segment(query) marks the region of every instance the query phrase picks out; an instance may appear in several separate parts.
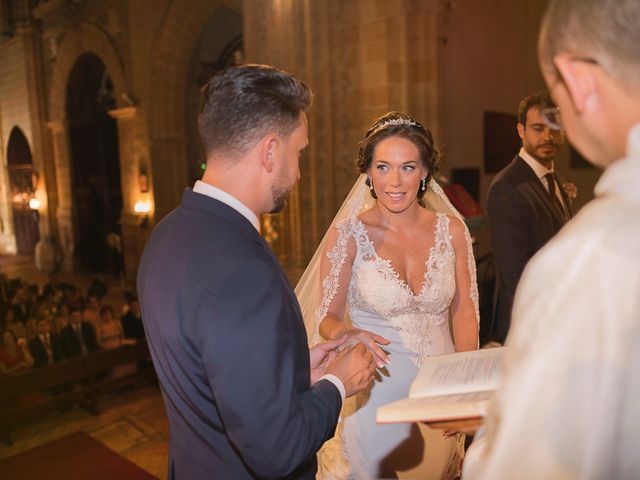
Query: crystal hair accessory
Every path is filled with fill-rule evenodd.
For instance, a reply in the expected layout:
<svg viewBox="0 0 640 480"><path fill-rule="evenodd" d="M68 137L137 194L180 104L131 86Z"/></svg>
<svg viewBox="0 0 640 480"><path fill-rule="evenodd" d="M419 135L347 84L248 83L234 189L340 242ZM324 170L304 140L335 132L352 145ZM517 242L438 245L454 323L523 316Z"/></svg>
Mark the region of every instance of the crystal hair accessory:
<svg viewBox="0 0 640 480"><path fill-rule="evenodd" d="M395 118L397 119L393 119L387 120L379 124L378 127L379 129L384 128L390 126L397 126L401 125L410 126L418 126L418 123L409 119L401 118Z"/></svg>

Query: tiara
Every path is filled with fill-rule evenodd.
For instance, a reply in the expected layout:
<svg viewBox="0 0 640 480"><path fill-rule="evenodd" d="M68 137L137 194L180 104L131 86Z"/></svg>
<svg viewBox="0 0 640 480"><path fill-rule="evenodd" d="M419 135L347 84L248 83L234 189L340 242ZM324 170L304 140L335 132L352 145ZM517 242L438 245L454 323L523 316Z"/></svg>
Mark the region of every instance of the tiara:
<svg viewBox="0 0 640 480"><path fill-rule="evenodd" d="M378 125L378 128L381 129L390 126L397 126L401 125L410 126L416 126L419 124L416 122L408 119L402 118L395 118L397 119L393 119L387 120Z"/></svg>

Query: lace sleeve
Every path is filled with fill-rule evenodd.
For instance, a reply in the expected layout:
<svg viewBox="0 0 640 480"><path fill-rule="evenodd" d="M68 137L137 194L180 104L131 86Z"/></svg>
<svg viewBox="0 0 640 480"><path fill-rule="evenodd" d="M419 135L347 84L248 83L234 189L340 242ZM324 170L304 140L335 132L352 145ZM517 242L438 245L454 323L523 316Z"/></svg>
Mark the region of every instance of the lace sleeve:
<svg viewBox="0 0 640 480"><path fill-rule="evenodd" d="M346 302L353 261L355 254L355 244L352 233L352 223L349 219L339 223L328 239L323 256L320 263L320 275L322 290L322 295L316 315L318 326L329 313L339 319L344 319L346 310Z"/></svg>
<svg viewBox="0 0 640 480"><path fill-rule="evenodd" d="M320 324L327 314L331 314L339 319L344 319L346 308L346 301L353 260L355 253L355 243L353 239L351 223L347 218L334 226L326 235L322 250L318 252L320 256L314 268L306 270L305 275L296 288L296 293L299 297L310 346L322 341L319 331Z"/></svg>
<svg viewBox="0 0 640 480"><path fill-rule="evenodd" d="M452 237L452 243L456 256L455 273L456 292L451 305L453 335L456 351L478 348L478 307L477 284L475 274L475 264L472 250L468 248L470 242L465 224L460 219L453 217L450 222L450 230Z"/></svg>
<svg viewBox="0 0 640 480"><path fill-rule="evenodd" d="M466 250L466 264L470 279L469 286L469 297L473 303L476 322L479 326L480 315L479 317L479 298L477 282L475 259L474 259L472 239L462 216L453 206L438 183L432 178L428 185L427 192L423 198L430 208L437 212L442 212L457 218L462 223L463 233L465 244L464 250Z"/></svg>
<svg viewBox="0 0 640 480"><path fill-rule="evenodd" d="M296 287L295 292L299 301L310 345L314 345L321 340L319 333L319 324L329 312L341 319L345 316L347 293L353 259L355 255L355 242L351 241L353 220L359 212L369 207L372 201L365 183L366 175L360 175L337 214Z"/></svg>

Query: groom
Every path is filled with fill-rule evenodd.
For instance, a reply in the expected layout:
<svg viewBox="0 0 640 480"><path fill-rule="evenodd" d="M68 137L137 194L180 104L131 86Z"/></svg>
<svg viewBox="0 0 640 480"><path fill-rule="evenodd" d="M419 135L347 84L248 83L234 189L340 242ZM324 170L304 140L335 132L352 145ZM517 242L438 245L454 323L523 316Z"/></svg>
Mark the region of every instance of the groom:
<svg viewBox="0 0 640 480"><path fill-rule="evenodd" d="M138 283L143 319L152 357L161 385L170 425L169 478L187 479L210 478L230 479L271 478L313 479L317 470L315 452L333 435L343 399L368 386L375 367L370 353L361 345L335 352L345 339L319 345L310 351L299 307L290 283L259 232L259 214L280 211L299 177L299 157L308 143L306 111L312 99L308 87L291 75L269 66L247 65L228 69L214 76L205 87L198 124L208 161L202 180L184 192L181 205L157 225L145 249L139 269Z"/></svg>

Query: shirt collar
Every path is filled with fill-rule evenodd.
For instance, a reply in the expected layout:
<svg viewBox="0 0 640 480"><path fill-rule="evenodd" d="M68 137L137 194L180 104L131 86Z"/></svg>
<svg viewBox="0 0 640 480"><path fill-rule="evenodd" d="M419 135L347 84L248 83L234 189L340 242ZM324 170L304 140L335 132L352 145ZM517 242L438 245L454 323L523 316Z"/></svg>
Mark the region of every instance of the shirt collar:
<svg viewBox="0 0 640 480"><path fill-rule="evenodd" d="M211 197L229 206L245 217L255 227L258 232L260 232L260 224L258 218L252 210L230 194L214 186L199 180L197 180L193 188L194 192Z"/></svg>
<svg viewBox="0 0 640 480"><path fill-rule="evenodd" d="M518 155L523 159L540 179L544 177L549 173L553 173L553 162L551 169L547 169L522 147L520 150Z"/></svg>

